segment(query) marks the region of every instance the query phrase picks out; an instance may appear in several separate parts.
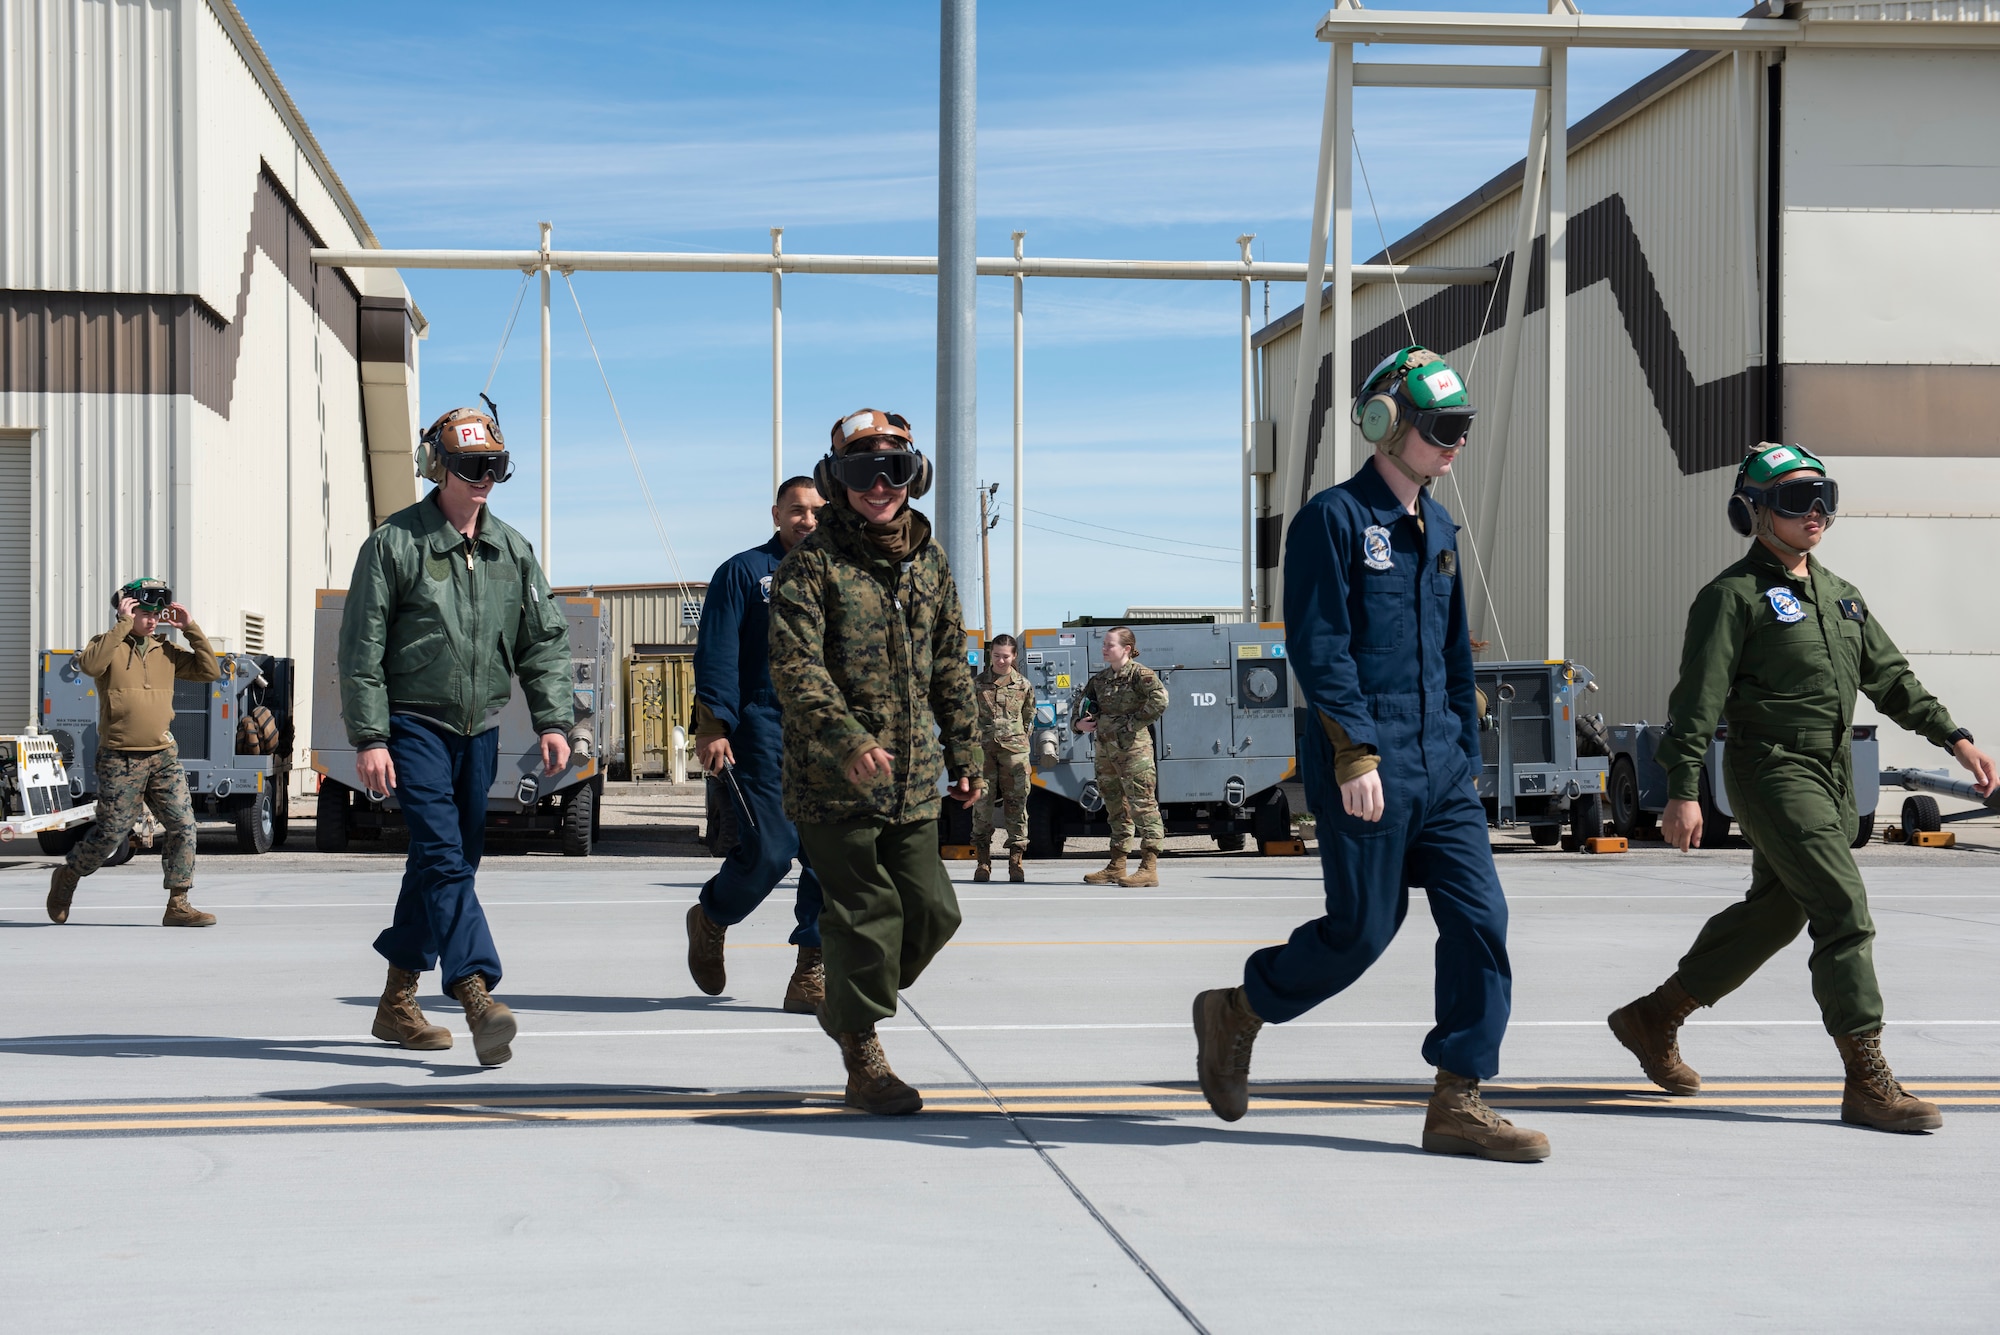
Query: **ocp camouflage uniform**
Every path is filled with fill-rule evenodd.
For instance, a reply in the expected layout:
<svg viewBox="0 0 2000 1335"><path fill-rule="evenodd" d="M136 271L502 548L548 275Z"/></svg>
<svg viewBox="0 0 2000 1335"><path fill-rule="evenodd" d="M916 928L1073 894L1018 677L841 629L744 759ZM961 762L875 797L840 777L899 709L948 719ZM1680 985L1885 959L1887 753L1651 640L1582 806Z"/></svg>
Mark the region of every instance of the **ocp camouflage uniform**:
<svg viewBox="0 0 2000 1335"><path fill-rule="evenodd" d="M1129 850L1136 833L1142 851L1157 853L1163 850L1164 831L1157 800L1157 770L1149 725L1164 715L1169 703L1167 690L1151 670L1134 659L1121 668L1099 670L1084 690L1098 705L1095 739L1095 776L1111 830L1111 853L1114 858Z"/></svg>
<svg viewBox="0 0 2000 1335"><path fill-rule="evenodd" d="M833 1032L859 1034L895 1013L898 991L912 983L954 934L961 919L957 901L939 854L936 823L941 807L940 780L968 777L978 763L974 742L977 713L956 584L924 516L905 507L889 525L872 526L842 504L820 511L819 527L787 554L773 581L770 628L771 676L783 715L784 806L822 883L824 901L820 923L826 976L825 1022ZM855 784L846 777L851 762L874 746L890 752L893 772Z"/></svg>
<svg viewBox="0 0 2000 1335"><path fill-rule="evenodd" d="M1010 668L1005 676L995 678L990 671L979 674L975 681L983 762L984 791L974 810L973 848L985 861L993 831L993 812L996 798L1003 798L1009 849L1027 847L1027 802L1030 785L1029 740L1034 721L1035 703L1033 687L1019 671Z"/></svg>

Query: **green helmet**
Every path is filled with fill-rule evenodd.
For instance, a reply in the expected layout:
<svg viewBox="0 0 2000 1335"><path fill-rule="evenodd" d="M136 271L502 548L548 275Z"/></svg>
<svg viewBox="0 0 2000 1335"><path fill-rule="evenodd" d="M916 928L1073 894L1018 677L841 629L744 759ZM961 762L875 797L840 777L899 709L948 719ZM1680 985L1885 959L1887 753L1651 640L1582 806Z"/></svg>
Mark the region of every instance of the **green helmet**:
<svg viewBox="0 0 2000 1335"><path fill-rule="evenodd" d="M1765 522L1770 513L1798 519L1818 508L1829 527L1838 511L1838 484L1827 476L1826 466L1814 455L1800 446L1765 442L1754 447L1739 466L1726 511L1732 527L1745 537L1758 532L1768 540L1778 541ZM1784 483L1786 476L1803 471L1816 471L1821 477Z"/></svg>
<svg viewBox="0 0 2000 1335"><path fill-rule="evenodd" d="M166 582L152 577L141 577L128 582L114 591L111 597L111 607L116 611L124 599L131 598L146 612L162 612L173 603L173 592Z"/></svg>
<svg viewBox="0 0 2000 1335"><path fill-rule="evenodd" d="M1378 444L1392 437L1404 423L1414 426L1423 438L1440 447L1450 449L1462 444L1475 414L1461 376L1433 351L1415 345L1401 349L1381 361L1363 382L1350 415L1366 440Z"/></svg>
<svg viewBox="0 0 2000 1335"><path fill-rule="evenodd" d="M1825 465L1815 456L1801 446L1765 442L1758 445L1747 455L1739 467L1734 490L1740 490L1746 485L1761 488L1790 472L1808 469L1826 473Z"/></svg>

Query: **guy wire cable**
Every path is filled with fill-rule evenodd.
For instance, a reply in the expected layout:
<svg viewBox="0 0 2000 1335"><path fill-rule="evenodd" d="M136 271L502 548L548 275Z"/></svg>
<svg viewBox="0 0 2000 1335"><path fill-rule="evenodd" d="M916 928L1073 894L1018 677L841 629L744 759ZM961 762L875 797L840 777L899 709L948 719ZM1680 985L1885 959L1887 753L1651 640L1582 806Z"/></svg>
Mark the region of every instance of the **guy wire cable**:
<svg viewBox="0 0 2000 1335"><path fill-rule="evenodd" d="M685 590L687 583L654 500L606 373L599 353L575 292L571 274L565 270L562 276L571 296L605 388L629 458L654 525L678 580Z"/></svg>
<svg viewBox="0 0 2000 1335"><path fill-rule="evenodd" d="M499 364L510 339L531 274L529 271L524 271L517 293L486 381L481 390L482 398L490 389Z"/></svg>
<svg viewBox="0 0 2000 1335"><path fill-rule="evenodd" d="M1211 1335L1208 1329L1057 1163L1042 1144L1021 1122L1003 1101L940 1034L905 996L899 996L900 1003L960 1067L1108 1235L1199 1335Z"/></svg>

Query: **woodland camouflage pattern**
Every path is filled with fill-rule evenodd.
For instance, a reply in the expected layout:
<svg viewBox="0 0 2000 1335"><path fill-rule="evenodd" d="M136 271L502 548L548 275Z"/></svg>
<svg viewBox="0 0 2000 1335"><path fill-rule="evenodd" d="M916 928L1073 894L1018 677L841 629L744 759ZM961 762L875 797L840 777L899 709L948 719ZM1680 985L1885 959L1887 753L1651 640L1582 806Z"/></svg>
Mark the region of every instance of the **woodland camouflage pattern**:
<svg viewBox="0 0 2000 1335"><path fill-rule="evenodd" d="M983 756L983 793L973 812L973 847L982 852L990 847L995 800L1002 802L1010 847L1025 847L1027 840L1028 749L1035 708L1033 687L1018 670L1010 669L1004 677L995 677L989 670L975 677L980 726L980 745Z"/></svg>
<svg viewBox="0 0 2000 1335"><path fill-rule="evenodd" d="M1129 849L1136 834L1143 850L1158 852L1163 848L1164 831L1157 802L1157 774L1149 725L1167 712L1168 691L1153 672L1135 660L1120 669L1104 668L1092 677L1084 690L1098 705L1095 751L1095 776L1111 829L1111 849L1114 856Z"/></svg>
<svg viewBox="0 0 2000 1335"><path fill-rule="evenodd" d="M913 513L919 533L909 560L897 562L870 542L861 516L841 505L822 509L818 528L787 555L772 582L770 634L771 676L784 716L784 813L802 825L877 818L897 825L936 819L941 811L940 782L947 772L954 782L977 771L977 711L957 589L942 549L931 540L928 520ZM893 773L856 786L845 777L851 760L874 745L893 755Z"/></svg>
<svg viewBox="0 0 2000 1335"><path fill-rule="evenodd" d="M95 758L97 818L86 837L67 855L67 865L80 876L91 876L117 848L140 818L142 805L149 806L164 828L164 887L176 892L192 888L196 854L196 820L175 744L171 744L154 752L100 750Z"/></svg>

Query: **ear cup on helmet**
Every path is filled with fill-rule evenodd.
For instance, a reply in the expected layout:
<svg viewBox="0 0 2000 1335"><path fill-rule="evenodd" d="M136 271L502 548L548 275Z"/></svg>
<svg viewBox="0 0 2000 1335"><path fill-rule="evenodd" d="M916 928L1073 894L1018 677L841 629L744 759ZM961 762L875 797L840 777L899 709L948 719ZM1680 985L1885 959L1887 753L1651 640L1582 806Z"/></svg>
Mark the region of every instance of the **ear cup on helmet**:
<svg viewBox="0 0 2000 1335"><path fill-rule="evenodd" d="M933 468L929 459L920 451L913 450L918 460L918 469L908 489L909 499L914 500L922 498L931 488L933 481Z"/></svg>
<svg viewBox="0 0 2000 1335"><path fill-rule="evenodd" d="M1755 519L1752 505L1740 494L1732 494L1727 501L1727 514L1731 526L1739 535L1747 537L1753 533L1755 526Z"/></svg>
<svg viewBox="0 0 2000 1335"><path fill-rule="evenodd" d="M1394 396L1387 394L1373 394L1363 401L1354 417L1365 440L1371 443L1378 443L1392 435L1400 422L1400 408Z"/></svg>
<svg viewBox="0 0 2000 1335"><path fill-rule="evenodd" d="M823 499L829 502L833 501L840 493L835 490L837 484L832 469L835 456L830 452L821 457L815 464L812 475L815 488Z"/></svg>

